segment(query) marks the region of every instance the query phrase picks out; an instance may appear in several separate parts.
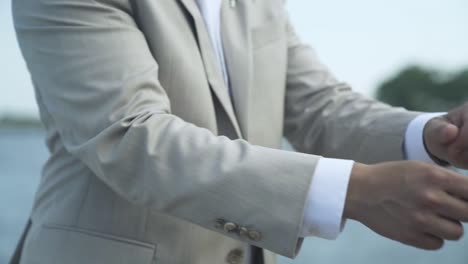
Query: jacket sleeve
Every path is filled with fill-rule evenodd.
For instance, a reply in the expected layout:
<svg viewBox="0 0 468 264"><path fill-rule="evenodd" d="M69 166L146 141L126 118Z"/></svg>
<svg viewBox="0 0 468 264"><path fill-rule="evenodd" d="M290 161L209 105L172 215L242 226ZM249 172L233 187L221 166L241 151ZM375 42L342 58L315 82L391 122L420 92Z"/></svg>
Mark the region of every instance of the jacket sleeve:
<svg viewBox="0 0 468 264"><path fill-rule="evenodd" d="M242 140L231 140L189 123L171 113L170 101L158 79L158 66L147 45L144 35L138 28L133 18L131 3L127 0L13 0L14 21L19 43L36 89L37 96L44 103L40 110L51 120L50 125L57 129L68 152L75 156L99 178L120 195L128 200L151 209L161 211L187 221L289 257L294 257L302 241L298 235L309 185L318 157L312 155L282 151L252 145ZM262 235L256 242L216 227L216 219L223 219L258 231Z"/></svg>
<svg viewBox="0 0 468 264"><path fill-rule="evenodd" d="M327 68L319 60L313 49L301 41L288 20L287 24L288 40L288 59L287 86L285 104L285 119L284 132L286 137L297 150L306 153L313 153L324 156L334 158L350 159L367 163L404 159L403 145L405 132L408 125L419 113L407 111L401 108L395 108L364 96L352 91L349 85L338 81Z"/></svg>

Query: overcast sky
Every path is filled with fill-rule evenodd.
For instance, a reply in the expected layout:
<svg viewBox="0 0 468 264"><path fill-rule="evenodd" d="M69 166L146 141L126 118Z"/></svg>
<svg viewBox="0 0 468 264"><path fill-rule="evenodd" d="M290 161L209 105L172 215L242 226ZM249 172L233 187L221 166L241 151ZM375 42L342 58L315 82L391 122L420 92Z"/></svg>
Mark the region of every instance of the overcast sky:
<svg viewBox="0 0 468 264"><path fill-rule="evenodd" d="M309 43L315 48L322 59L342 81L350 83L356 90L371 96L377 84L408 64L422 64L450 71L468 66L468 0L394 0L390 1L370 0L342 1L344 0L309 1L289 0L288 5L290 15L297 30L304 41ZM6 112L17 112L35 115L37 109L28 74L17 46L11 21L10 0L0 0L0 75L1 79L0 114Z"/></svg>

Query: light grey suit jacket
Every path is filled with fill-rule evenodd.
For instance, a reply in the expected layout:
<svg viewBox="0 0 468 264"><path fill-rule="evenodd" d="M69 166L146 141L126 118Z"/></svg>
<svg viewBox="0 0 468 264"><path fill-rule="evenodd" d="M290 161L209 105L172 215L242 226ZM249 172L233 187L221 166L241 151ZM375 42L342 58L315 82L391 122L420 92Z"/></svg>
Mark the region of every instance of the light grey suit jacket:
<svg viewBox="0 0 468 264"><path fill-rule="evenodd" d="M282 0L238 0L234 9L225 0L222 9L222 34L232 90L231 97L225 84L200 13L194 0L13 0L14 21L20 45L32 77L42 120L46 128L50 157L44 167L31 218L32 224L24 244L21 263L190 263L203 264L248 262L241 252L250 245L265 249L262 255L266 264L275 263L275 253L290 257L296 256L302 241L298 234L303 218L304 205L315 166L320 156L352 159L367 163L402 159L403 134L408 123L416 114L375 102L351 91L348 85L338 82L318 60L312 49L300 41L289 22ZM278 150L284 134L301 154Z"/></svg>

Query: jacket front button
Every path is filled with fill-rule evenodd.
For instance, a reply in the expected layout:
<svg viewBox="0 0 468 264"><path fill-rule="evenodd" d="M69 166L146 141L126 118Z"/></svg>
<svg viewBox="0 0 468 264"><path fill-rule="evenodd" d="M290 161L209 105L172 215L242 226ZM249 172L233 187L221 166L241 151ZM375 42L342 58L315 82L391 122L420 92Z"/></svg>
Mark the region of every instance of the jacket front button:
<svg viewBox="0 0 468 264"><path fill-rule="evenodd" d="M237 229L237 225L231 222L228 222L224 224L224 231L225 231L229 233L235 231Z"/></svg>
<svg viewBox="0 0 468 264"><path fill-rule="evenodd" d="M259 241L261 239L261 235L258 231L252 230L251 229L248 233L248 237L252 240L255 241Z"/></svg>
<svg viewBox="0 0 468 264"><path fill-rule="evenodd" d="M227 256L226 258L226 262L230 264L237 264L241 263L244 257L244 253L243 250L239 249L235 249L231 251L230 251Z"/></svg>

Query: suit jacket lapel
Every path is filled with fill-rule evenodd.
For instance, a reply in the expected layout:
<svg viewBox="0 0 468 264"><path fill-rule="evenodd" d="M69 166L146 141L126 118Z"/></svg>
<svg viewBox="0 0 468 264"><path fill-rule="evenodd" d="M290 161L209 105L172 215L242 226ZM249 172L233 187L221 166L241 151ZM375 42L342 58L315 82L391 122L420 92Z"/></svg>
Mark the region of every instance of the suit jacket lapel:
<svg viewBox="0 0 468 264"><path fill-rule="evenodd" d="M251 36L249 30L249 9L250 0L237 0L237 4L234 7L230 5L229 1L223 1L222 12L221 30L225 56L236 113L239 120L242 133L247 139L248 131L248 117L250 102L250 92L252 65L252 59Z"/></svg>
<svg viewBox="0 0 468 264"><path fill-rule="evenodd" d="M211 88L226 112L232 123L235 130L239 137L243 137L240 129L230 97L228 88L225 86L222 73L215 56L214 52L205 24L195 0L180 0L180 1L192 17L195 28L195 33L197 38L200 51L205 67L205 71Z"/></svg>

